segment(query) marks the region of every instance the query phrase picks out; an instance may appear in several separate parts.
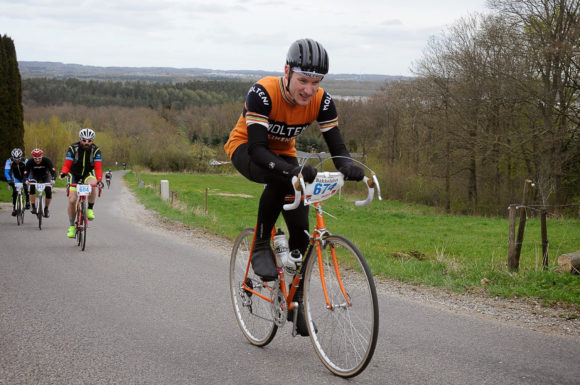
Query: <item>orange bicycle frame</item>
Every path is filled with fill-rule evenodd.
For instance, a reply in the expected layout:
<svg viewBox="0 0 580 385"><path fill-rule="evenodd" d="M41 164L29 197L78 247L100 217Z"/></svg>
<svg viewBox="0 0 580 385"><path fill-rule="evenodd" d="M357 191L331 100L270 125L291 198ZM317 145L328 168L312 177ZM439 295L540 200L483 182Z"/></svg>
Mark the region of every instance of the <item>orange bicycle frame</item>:
<svg viewBox="0 0 580 385"><path fill-rule="evenodd" d="M328 308L332 310L332 305L328 293L324 273L322 255L322 236L327 233L325 223L321 206L321 202L314 202L314 206L316 210L316 224L310 244L306 252L302 267L293 279L289 291L286 288L283 269L278 267L278 272L280 280L280 287L288 305L288 310L294 310L293 298L302 278L307 262L311 256L314 248L316 248L316 254L319 266L321 284L325 299ZM270 298L258 292L251 288L246 284L251 263L252 253L254 246L256 235L255 230L250 251L250 255L244 278L243 289L269 302L273 302ZM331 246L330 250L335 271L339 284L342 293L348 306L352 306L342 282L338 261L334 247ZM272 230L272 239L275 233L275 227Z"/></svg>

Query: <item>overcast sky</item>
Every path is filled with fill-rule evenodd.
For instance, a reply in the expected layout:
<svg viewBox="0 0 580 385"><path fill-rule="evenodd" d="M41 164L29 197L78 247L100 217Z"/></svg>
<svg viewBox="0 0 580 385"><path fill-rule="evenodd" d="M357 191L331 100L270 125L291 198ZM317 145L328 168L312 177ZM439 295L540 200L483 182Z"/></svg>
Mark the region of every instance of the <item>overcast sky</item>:
<svg viewBox="0 0 580 385"><path fill-rule="evenodd" d="M411 75L409 68L413 62L421 58L430 36L439 35L458 20L477 13L490 13L483 0L308 0L44 0L0 0L0 34L14 39L18 61L48 61L99 66L160 67L282 71L287 49L292 42L300 38L309 37L321 42L329 52L331 73Z"/></svg>

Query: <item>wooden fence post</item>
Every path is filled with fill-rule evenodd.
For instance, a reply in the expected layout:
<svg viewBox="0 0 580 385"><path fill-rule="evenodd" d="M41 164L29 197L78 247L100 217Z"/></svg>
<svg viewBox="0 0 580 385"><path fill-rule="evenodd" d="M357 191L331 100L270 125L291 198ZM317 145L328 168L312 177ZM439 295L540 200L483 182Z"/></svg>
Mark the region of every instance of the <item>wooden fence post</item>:
<svg viewBox="0 0 580 385"><path fill-rule="evenodd" d="M516 223L517 205L511 204L508 208L509 219L508 248L508 266L512 266L512 262L510 262L514 259L515 253L515 231Z"/></svg>
<svg viewBox="0 0 580 385"><path fill-rule="evenodd" d="M527 218L526 207L528 203L531 190L532 181L528 179L524 183L523 199L521 207L520 215L520 219L518 227L518 231L514 249L512 254L508 255L508 266L509 270L513 271L517 271L519 268L519 263L524 234L526 220Z"/></svg>
<svg viewBox="0 0 580 385"><path fill-rule="evenodd" d="M204 214L207 215L208 211L208 195L209 189L210 188L206 187L205 192L205 199L204 210Z"/></svg>
<svg viewBox="0 0 580 385"><path fill-rule="evenodd" d="M543 260L542 258L543 265L543 269L546 270L548 269L548 246L549 242L547 236L546 214L546 210L542 210L541 215L541 226L542 248L542 252Z"/></svg>

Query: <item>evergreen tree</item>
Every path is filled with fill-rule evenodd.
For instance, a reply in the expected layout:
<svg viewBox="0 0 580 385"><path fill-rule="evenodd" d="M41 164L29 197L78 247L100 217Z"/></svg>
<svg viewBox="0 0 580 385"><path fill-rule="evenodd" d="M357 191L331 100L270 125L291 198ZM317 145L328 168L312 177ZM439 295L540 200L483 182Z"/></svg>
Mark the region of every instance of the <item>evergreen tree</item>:
<svg viewBox="0 0 580 385"><path fill-rule="evenodd" d="M0 159L3 163L10 155L11 150L17 146L23 149L24 139L23 111L22 100L22 93L21 78L18 65L14 43L10 37L5 35L0 37Z"/></svg>

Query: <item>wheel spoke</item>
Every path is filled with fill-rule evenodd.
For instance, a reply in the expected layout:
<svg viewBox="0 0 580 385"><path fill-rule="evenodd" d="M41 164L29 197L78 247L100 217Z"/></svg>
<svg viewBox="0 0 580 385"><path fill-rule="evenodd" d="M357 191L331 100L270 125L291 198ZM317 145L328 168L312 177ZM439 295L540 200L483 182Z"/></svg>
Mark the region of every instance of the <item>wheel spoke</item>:
<svg viewBox="0 0 580 385"><path fill-rule="evenodd" d="M241 330L250 343L259 346L267 345L275 336L277 328L273 320L271 303L261 297L270 298L272 290L268 285L263 284L250 267L247 273L253 237L253 229L245 229L238 237L234 243L230 264L230 292L235 315ZM255 293L250 292L248 288L254 291Z"/></svg>

